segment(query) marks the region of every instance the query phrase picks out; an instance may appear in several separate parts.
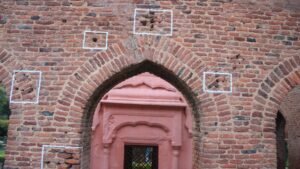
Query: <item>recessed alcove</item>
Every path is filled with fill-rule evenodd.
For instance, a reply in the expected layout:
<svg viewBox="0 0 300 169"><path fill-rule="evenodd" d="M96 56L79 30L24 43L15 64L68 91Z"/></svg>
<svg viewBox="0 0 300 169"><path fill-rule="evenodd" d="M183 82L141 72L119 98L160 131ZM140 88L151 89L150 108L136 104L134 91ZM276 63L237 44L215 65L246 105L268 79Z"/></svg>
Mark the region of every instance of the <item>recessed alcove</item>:
<svg viewBox="0 0 300 169"><path fill-rule="evenodd" d="M91 160L91 169L124 169L129 166L150 166L155 169L155 166L159 168L188 169L192 169L192 115L186 101L183 96L177 89L167 82L160 78L147 72L132 77L118 84L103 96L94 113L93 120L92 130L91 152L90 156ZM146 151L137 155L131 152L131 156L140 156L139 161L135 161L125 155L130 153L125 148L131 145L148 146L156 150L157 156L150 158L158 160L150 161Z"/></svg>

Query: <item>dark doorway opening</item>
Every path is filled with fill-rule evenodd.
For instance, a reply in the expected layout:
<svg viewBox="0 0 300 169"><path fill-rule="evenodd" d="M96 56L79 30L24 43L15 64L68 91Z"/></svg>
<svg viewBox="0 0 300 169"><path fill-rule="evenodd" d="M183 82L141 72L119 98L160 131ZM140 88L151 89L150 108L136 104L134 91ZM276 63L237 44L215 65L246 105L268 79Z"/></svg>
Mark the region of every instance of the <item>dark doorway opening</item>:
<svg viewBox="0 0 300 169"><path fill-rule="evenodd" d="M282 112L278 112L277 114L276 123L276 131L277 149L277 169L284 169L288 168L288 151L286 137L285 129L286 123L285 119L281 113Z"/></svg>
<svg viewBox="0 0 300 169"><path fill-rule="evenodd" d="M158 169L158 146L132 145L125 145L124 150L124 169Z"/></svg>

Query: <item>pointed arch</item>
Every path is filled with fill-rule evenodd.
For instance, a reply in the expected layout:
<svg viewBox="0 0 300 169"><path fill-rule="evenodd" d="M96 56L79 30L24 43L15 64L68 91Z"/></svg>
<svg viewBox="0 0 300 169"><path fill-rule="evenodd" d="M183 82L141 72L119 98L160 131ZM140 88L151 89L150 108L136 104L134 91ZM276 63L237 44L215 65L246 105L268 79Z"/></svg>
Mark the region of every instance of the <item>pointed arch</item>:
<svg viewBox="0 0 300 169"><path fill-rule="evenodd" d="M277 114L277 112L280 108L280 104L290 91L295 87L300 84L300 56L295 56L287 59L274 68L262 82L259 89L257 91L254 98L255 98L253 106L253 111L252 116L259 116L264 117L264 119L268 121L268 118L275 119ZM270 126L267 121L266 126ZM275 122L271 119L271 123Z"/></svg>
<svg viewBox="0 0 300 169"><path fill-rule="evenodd" d="M170 39L162 37L141 37L134 39L129 39L121 43L116 43L111 45L108 50L98 53L92 58L88 60L79 68L78 68L67 81L59 96L54 115L54 119L58 119L63 118L67 119L66 125L71 126L81 126L81 129L76 140L72 141L76 145L81 144L87 152L83 152L85 154L82 158L84 164L89 160L89 144L91 132L91 122L96 105L105 93L111 89L120 82L128 78L143 72L150 72L164 79L177 88L185 97L192 109L193 115L193 130L196 131L194 137L195 141L194 146L194 156L195 166L200 166L200 157L199 153L200 145L200 116L201 112L199 99L204 98L209 102L213 102L213 99L209 99L211 96L202 92L202 72L206 69L199 57L191 51L178 43Z"/></svg>
<svg viewBox="0 0 300 169"><path fill-rule="evenodd" d="M172 84L176 87L183 93L189 93L185 95L190 104L196 104L191 107L196 109L196 105L200 104L192 102L204 96L202 92L201 93L202 85L201 73L206 67L194 53L170 39L162 37L143 37L138 39L129 39L123 43L117 43L112 45L107 51L101 52L89 60L74 72L72 76L67 81L59 96L56 111L61 112L61 111L66 112L72 110L72 106L77 107L74 109L81 111L90 106L89 101L95 95L100 96L99 90L107 91L115 85L125 79L145 71L148 71L164 79ZM128 45L128 41L136 43L130 47ZM133 53L131 48L133 46L135 49ZM187 65L194 65L194 67L190 67ZM197 64L189 64L193 62Z"/></svg>
<svg viewBox="0 0 300 169"><path fill-rule="evenodd" d="M252 120L253 131L261 133L261 142L267 144L265 145L269 147L267 153L271 154L266 160L275 162L271 165L276 166L276 156L275 156L277 149L276 141L273 140L276 138L276 120L280 106L283 101L288 95L291 90L300 84L300 56L294 56L288 58L276 66L261 83L259 88L254 96L254 102L252 110ZM260 123L256 122L260 121Z"/></svg>

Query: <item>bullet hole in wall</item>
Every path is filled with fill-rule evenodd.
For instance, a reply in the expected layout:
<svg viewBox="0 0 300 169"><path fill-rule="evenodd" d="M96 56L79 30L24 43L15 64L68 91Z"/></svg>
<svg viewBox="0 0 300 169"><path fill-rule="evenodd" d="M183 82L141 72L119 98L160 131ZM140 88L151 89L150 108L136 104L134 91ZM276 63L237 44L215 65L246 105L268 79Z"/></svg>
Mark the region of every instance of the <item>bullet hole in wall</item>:
<svg viewBox="0 0 300 169"><path fill-rule="evenodd" d="M92 37L92 40L95 44L98 40L95 36L93 39Z"/></svg>

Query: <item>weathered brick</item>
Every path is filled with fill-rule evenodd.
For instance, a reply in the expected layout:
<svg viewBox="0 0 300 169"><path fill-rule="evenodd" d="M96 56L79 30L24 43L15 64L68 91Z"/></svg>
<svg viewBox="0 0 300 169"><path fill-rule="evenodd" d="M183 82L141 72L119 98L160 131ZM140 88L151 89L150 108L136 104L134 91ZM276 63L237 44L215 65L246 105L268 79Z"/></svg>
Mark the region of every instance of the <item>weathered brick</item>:
<svg viewBox="0 0 300 169"><path fill-rule="evenodd" d="M256 152L256 150L242 150L241 153L244 154L255 154Z"/></svg>
<svg viewBox="0 0 300 169"><path fill-rule="evenodd" d="M277 40L284 40L285 38L285 36L281 35L278 35L274 36L274 39Z"/></svg>
<svg viewBox="0 0 300 169"><path fill-rule="evenodd" d="M24 24L20 24L16 27L18 27L18 29L26 29L24 30L28 29L32 29L32 27L33 26Z"/></svg>
<svg viewBox="0 0 300 169"><path fill-rule="evenodd" d="M34 20L39 20L40 18L40 16L36 16L35 14L35 16L31 16L31 19Z"/></svg>
<svg viewBox="0 0 300 169"><path fill-rule="evenodd" d="M247 42L256 42L256 39L251 37L248 37L247 40Z"/></svg>
<svg viewBox="0 0 300 169"><path fill-rule="evenodd" d="M292 41L297 41L298 39L298 37L296 36L291 36L287 37L287 40Z"/></svg>
<svg viewBox="0 0 300 169"><path fill-rule="evenodd" d="M54 113L49 111L44 111L40 113L43 115L46 116L53 116Z"/></svg>

